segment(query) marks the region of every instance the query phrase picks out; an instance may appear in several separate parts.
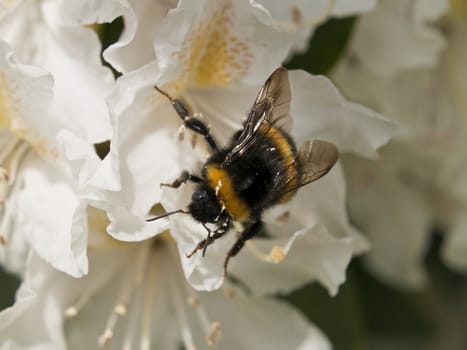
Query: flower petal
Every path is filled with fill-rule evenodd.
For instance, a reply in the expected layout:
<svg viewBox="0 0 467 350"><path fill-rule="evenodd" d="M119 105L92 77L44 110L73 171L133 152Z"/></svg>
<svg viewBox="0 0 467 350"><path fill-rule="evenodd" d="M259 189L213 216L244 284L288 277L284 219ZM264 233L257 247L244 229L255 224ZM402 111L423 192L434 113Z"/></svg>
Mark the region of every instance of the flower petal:
<svg viewBox="0 0 467 350"><path fill-rule="evenodd" d="M292 39L293 33L284 32L275 28L273 19L263 7L254 3L205 0L195 3L185 1L181 2L178 8L169 12L155 39L155 50L159 68L162 73L161 83L176 81L177 86L188 87L192 86L203 87L214 87L225 86L239 82L250 84L256 84L264 82L267 77L286 57L293 43Z"/></svg>
<svg viewBox="0 0 467 350"><path fill-rule="evenodd" d="M138 68L149 63L155 59L154 47L153 46L154 39L165 17L170 9L176 7L176 2L172 0L166 1L138 0L136 1L130 1L126 8L121 13L125 25L122 33L118 41L106 49L104 53L105 59L116 69L120 72L126 73Z"/></svg>
<svg viewBox="0 0 467 350"><path fill-rule="evenodd" d="M114 80L111 71L102 65L100 56L101 46L96 33L92 29L79 26L64 25L63 20L60 16L60 8L57 4L48 2L25 2L14 11L10 13L0 24L0 34L12 47L16 55L21 62L40 67L51 73L54 79L54 97L52 107L54 113L45 115L49 119L48 124L56 134L60 126L70 128L76 133L92 142L100 142L110 137L110 128L108 122L108 114L104 99L111 89ZM78 45L69 43L80 43Z"/></svg>
<svg viewBox="0 0 467 350"><path fill-rule="evenodd" d="M349 205L350 215L356 226L360 228L367 234L372 245L372 250L366 256L368 267L387 282L401 287L420 288L426 283L426 275L423 265L423 260L427 247L430 227L432 222L430 205L425 193L415 186L410 180L410 174L405 174L400 164L402 149L388 146L383 150L381 160L372 162L354 158L346 162L346 168L349 186ZM414 164L410 160L403 158L407 164Z"/></svg>
<svg viewBox="0 0 467 350"><path fill-rule="evenodd" d="M310 139L319 139L331 141L336 144L340 152L353 152L373 159L376 155L376 149L387 142L393 133L393 125L380 115L358 104L346 101L339 92L328 79L322 76L313 76L302 71L291 71L290 78L293 97L291 111L294 118L294 126L292 134L296 136L297 143Z"/></svg>
<svg viewBox="0 0 467 350"><path fill-rule="evenodd" d="M248 350L263 349L317 350L327 350L332 349L328 341L319 329L308 323L299 312L283 302L258 298L247 298L241 297L227 298L219 292L202 295L203 304L207 305L209 314L220 322L223 331L219 346L223 349L243 349ZM244 321L248 318L248 322Z"/></svg>
<svg viewBox="0 0 467 350"><path fill-rule="evenodd" d="M352 242L350 238L336 238L332 236L321 226L307 227L294 232L289 239L256 240L252 241L255 247L261 251L268 252L275 246L283 247L286 256L284 260L276 264L267 263L258 259L245 248L232 263L232 273L255 293L260 294L267 294L288 292L304 286L311 281L318 281L326 287L331 295L336 295L338 288L345 280L345 272L352 255ZM268 226L272 234L277 233L278 229L275 230Z"/></svg>
<svg viewBox="0 0 467 350"><path fill-rule="evenodd" d="M351 45L353 54L361 61L363 66L371 72L382 77L390 77L407 69L433 66L439 62L439 54L445 46L445 41L438 31L429 25L435 18L439 18L446 12L449 1L418 0L409 3L403 0L382 0L374 11L360 19L357 25Z"/></svg>
<svg viewBox="0 0 467 350"><path fill-rule="evenodd" d="M52 167L48 167L36 160L36 165L31 164L28 168L23 170L24 187L18 195L18 223L23 233L28 239L33 249L44 259L56 268L76 277L87 274L88 266L86 251L87 231L86 205L80 201L72 185Z"/></svg>

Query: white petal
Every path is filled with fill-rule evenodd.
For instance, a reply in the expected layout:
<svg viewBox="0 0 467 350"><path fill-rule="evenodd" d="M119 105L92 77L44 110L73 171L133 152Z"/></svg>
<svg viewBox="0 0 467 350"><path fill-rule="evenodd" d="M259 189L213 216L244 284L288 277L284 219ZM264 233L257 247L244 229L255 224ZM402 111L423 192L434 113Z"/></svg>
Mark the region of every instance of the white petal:
<svg viewBox="0 0 467 350"><path fill-rule="evenodd" d="M61 0L58 10L59 14L59 20L61 24L73 25L76 26L91 25L97 23L104 23L112 21L123 14L128 5L125 0L109 0L104 2L96 0L83 0L75 2L70 2Z"/></svg>
<svg viewBox="0 0 467 350"><path fill-rule="evenodd" d="M121 72L128 72L149 63L155 59L153 44L154 39L168 11L177 5L173 0L167 1L137 0L130 2L122 13L123 19L125 24L124 29L118 41L105 50L104 55L107 61L111 63L114 68Z"/></svg>
<svg viewBox="0 0 467 350"><path fill-rule="evenodd" d="M107 160L99 171L103 174L113 174L112 186L107 186L107 180L94 177L92 182L96 187L104 185L110 190L105 193L101 202L95 201L94 204L107 210L111 223L108 232L119 239L132 241L145 239L159 233L168 227L162 222L146 223L145 221L152 206L160 202L161 189L159 184L171 181L181 174L182 170L189 170L194 166L189 164L197 161L191 154L185 155L183 143L177 142L177 130L180 124L179 120L168 100L153 89L157 71L153 65L148 65L139 70L124 76L118 81L117 87L109 99L109 104L112 108L113 135L111 141L111 150ZM188 162L179 161L180 157L184 157ZM139 121L135 124L135 115Z"/></svg>
<svg viewBox="0 0 467 350"><path fill-rule="evenodd" d="M333 15L341 17L359 14L367 12L373 9L377 3L377 0L336 0L335 5L332 11Z"/></svg>
<svg viewBox="0 0 467 350"><path fill-rule="evenodd" d="M376 157L376 149L388 141L393 132L393 125L380 115L358 104L346 101L344 98L328 79L322 76L313 76L302 71L291 71L290 76L292 95L292 103L291 112L294 118L293 134L299 143L309 139L318 139L327 140L335 143L341 152L351 152L368 157Z"/></svg>
<svg viewBox="0 0 467 350"><path fill-rule="evenodd" d="M11 48L4 42L0 40L0 128L8 130L17 136L27 141L40 153L54 150L53 137L43 120L48 114L51 106L53 82L52 77L43 70L32 66L28 66L17 63Z"/></svg>
<svg viewBox="0 0 467 350"><path fill-rule="evenodd" d="M220 322L222 335L219 342L219 347L223 349L243 349L247 350L260 349L266 349L315 350L327 350L332 349L328 341L319 329L308 323L301 314L290 306L282 302L257 298L227 298L220 293L204 294L202 299L207 308L210 315Z"/></svg>
<svg viewBox="0 0 467 350"><path fill-rule="evenodd" d="M349 187L349 208L351 217L356 226L362 229L368 236L372 245L372 249L366 257L369 268L389 283L402 287L418 288L423 286L426 282L426 274L423 267L423 259L427 247L430 227L432 222L430 204L426 196L423 186L414 186L410 180L410 174L403 170L412 168L414 161L400 156L402 149L389 146L382 153L381 160L371 162L353 158L346 163ZM401 167L401 159L408 164L407 168Z"/></svg>
<svg viewBox="0 0 467 350"><path fill-rule="evenodd" d="M448 235L445 239L442 249L442 257L446 264L452 268L462 273L466 272L467 266L467 258L465 253L467 250L467 219L464 212L460 217L457 222L454 222L454 227L450 231Z"/></svg>
<svg viewBox="0 0 467 350"><path fill-rule="evenodd" d="M441 34L430 26L431 22L436 18L440 18L447 9L448 1L421 0L410 2L402 0L382 0L374 11L359 20L351 45L352 51L369 71L382 77L390 77L407 69L433 66L439 62L439 55L445 44Z"/></svg>
<svg viewBox="0 0 467 350"><path fill-rule="evenodd" d="M43 164L30 167L23 172L24 187L19 194L18 205L18 224L30 242L33 249L44 259L58 269L77 277L87 273L88 265L86 252L87 230L87 218L85 204L80 201L71 184L54 169L47 167Z"/></svg>
<svg viewBox="0 0 467 350"><path fill-rule="evenodd" d="M61 25L60 9L56 4L48 2L24 2L16 11L11 13L0 25L0 34L13 48L20 61L43 68L52 74L54 78L54 85L53 114L46 117L53 118L47 124L53 129L59 125L70 128L76 133L92 142L100 142L110 137L110 130L108 122L108 114L104 99L113 85L113 76L110 70L102 65L100 56L101 46L96 33L92 29L78 26Z"/></svg>
<svg viewBox="0 0 467 350"><path fill-rule="evenodd" d="M217 289L221 286L224 279L224 272L223 263L228 250L233 245L235 238L232 233L227 233L226 236L212 244L207 248L206 255L202 258L202 250L198 251L193 257L187 259L186 255L192 252L196 245L207 236L207 230L199 223L195 222L191 216L184 214L175 214L170 220L171 223L170 228L171 235L176 239L182 265L186 278L193 287L198 290L212 290ZM166 210L170 211L182 208L184 210L189 203L194 186L186 185L178 189L168 189L163 192L163 196L161 201Z"/></svg>
<svg viewBox="0 0 467 350"><path fill-rule="evenodd" d="M331 295L336 295L339 286L345 281L345 272L353 251L351 238L335 238L328 234L324 228L320 226L302 228L294 232L289 240L283 238L270 240L253 240L252 243L263 252L269 252L273 246L282 246L287 255L284 260L276 264L267 263L260 260L248 251L248 246L237 257L232 259L232 274L246 284L254 293L265 294L287 292L302 287L311 281L318 281L326 287ZM279 230L268 226L272 234L276 234Z"/></svg>
<svg viewBox="0 0 467 350"><path fill-rule="evenodd" d="M161 78L162 83L177 80L183 87L196 86L200 87L219 86L225 86L238 82L254 84L262 83L273 70L280 65L287 55L293 43L292 38L294 33L288 33L275 28L273 19L263 7L253 3L241 2L222 2L207 0L195 4L183 0L178 8L169 12L155 40L155 50L160 69L163 74Z"/></svg>

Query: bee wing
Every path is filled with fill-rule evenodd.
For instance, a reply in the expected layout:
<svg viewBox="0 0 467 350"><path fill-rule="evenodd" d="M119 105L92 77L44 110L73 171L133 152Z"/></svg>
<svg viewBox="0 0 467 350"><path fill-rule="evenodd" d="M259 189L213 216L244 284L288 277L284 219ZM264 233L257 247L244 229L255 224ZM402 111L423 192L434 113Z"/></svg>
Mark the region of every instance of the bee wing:
<svg viewBox="0 0 467 350"><path fill-rule="evenodd" d="M296 159L296 163L299 174L299 180L297 184L296 180L293 186L287 186L286 193L297 189L300 187L316 180L327 174L337 161L338 159L338 150L334 144L320 140L314 140L312 141L308 141L302 144L298 152Z"/></svg>
<svg viewBox="0 0 467 350"><path fill-rule="evenodd" d="M227 158L240 155L255 141L255 137L258 130L262 124L273 126L278 126L282 128L286 131L290 131L292 123L292 118L290 114L290 109L291 95L287 69L280 67L273 72L261 89L249 113L241 133L236 141L236 144L230 153Z"/></svg>

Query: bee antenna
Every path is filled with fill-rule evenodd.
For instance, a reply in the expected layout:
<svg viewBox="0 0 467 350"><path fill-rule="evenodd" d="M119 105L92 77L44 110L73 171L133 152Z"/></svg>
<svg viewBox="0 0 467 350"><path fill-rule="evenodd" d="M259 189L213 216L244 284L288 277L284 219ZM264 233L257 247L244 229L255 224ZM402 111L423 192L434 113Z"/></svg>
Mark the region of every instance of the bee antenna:
<svg viewBox="0 0 467 350"><path fill-rule="evenodd" d="M190 211L188 211L181 209L179 209L177 210L163 214L163 215L148 219L146 219L146 222L151 222L168 216L179 213L190 214Z"/></svg>
<svg viewBox="0 0 467 350"><path fill-rule="evenodd" d="M156 85L154 85L154 89L158 91L160 93L166 97L172 102L173 102L173 99L168 93L161 89Z"/></svg>

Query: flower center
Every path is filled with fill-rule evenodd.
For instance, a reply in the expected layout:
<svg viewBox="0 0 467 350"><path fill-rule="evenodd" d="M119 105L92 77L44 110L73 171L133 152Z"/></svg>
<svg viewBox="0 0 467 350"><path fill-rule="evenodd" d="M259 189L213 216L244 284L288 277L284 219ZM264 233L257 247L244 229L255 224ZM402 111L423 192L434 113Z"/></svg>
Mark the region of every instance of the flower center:
<svg viewBox="0 0 467 350"><path fill-rule="evenodd" d="M215 11L204 20L200 24L197 29L192 32L186 40L183 48L179 55L184 71L181 76L188 80L193 85L202 87L223 86L230 85L233 81L246 74L251 63L253 57L247 44L235 35L232 30L234 18L233 8L231 4L226 4Z"/></svg>
<svg viewBox="0 0 467 350"><path fill-rule="evenodd" d="M22 115L21 106L23 102L16 92L18 88L14 81L10 81L6 75L0 71L0 132L8 132L20 139L27 141L35 152L42 157L55 158L58 156L57 150L48 143L37 131Z"/></svg>
<svg viewBox="0 0 467 350"><path fill-rule="evenodd" d="M118 281L118 289L113 306L106 321L103 331L98 339L98 343L101 348L107 348L117 335L123 349L133 349L150 350L155 328L168 326L154 324L155 313L172 307L184 347L188 350L196 350L194 332L201 331L204 335L207 346L211 348L215 347L220 331L220 324L216 322L211 322L207 312L202 304L198 295L187 283L181 269L174 242L165 238L165 233L159 237L139 243L128 243L129 249L134 249L128 256L133 262L126 265ZM95 290L88 290L74 303L63 312L67 318L76 317L82 308L91 301ZM117 327L119 323L123 323L124 334L118 334L123 327ZM193 325L192 319L198 319L197 323ZM192 312L195 317L189 317ZM205 349L205 344L200 347Z"/></svg>

